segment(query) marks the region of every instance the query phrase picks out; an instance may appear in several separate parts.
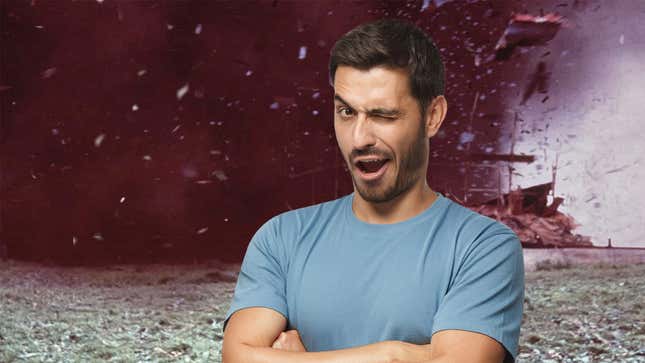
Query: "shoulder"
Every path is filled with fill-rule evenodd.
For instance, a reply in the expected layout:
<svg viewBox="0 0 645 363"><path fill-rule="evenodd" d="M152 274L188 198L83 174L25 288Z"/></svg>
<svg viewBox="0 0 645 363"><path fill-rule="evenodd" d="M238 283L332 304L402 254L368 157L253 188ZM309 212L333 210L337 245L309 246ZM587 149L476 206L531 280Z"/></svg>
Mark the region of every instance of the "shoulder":
<svg viewBox="0 0 645 363"><path fill-rule="evenodd" d="M447 203L445 220L450 221L451 225L467 235L463 237L476 237L482 235L496 234L501 233L514 234L514 231L506 225L501 222L489 217L476 212L464 206L445 197Z"/></svg>
<svg viewBox="0 0 645 363"><path fill-rule="evenodd" d="M301 236L305 234L312 229L320 228L320 226L327 224L331 219L338 215L341 211L343 204L350 195L347 195L336 199L283 212L278 214L266 221L260 229L265 229L269 232L282 239L285 244L292 244L297 242Z"/></svg>
<svg viewBox="0 0 645 363"><path fill-rule="evenodd" d="M458 203L446 198L448 205L446 211L445 220L449 228L454 234L454 238L458 250L461 250L462 256L475 249L498 249L521 250L521 245L519 239L514 231L509 227L503 223L487 216L478 213Z"/></svg>

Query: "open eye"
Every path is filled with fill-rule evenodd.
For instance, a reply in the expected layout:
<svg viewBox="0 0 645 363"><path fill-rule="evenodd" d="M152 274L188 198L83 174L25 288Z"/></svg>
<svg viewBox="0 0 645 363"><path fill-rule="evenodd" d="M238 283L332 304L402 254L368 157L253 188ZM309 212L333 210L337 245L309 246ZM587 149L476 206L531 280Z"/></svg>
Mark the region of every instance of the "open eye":
<svg viewBox="0 0 645 363"><path fill-rule="evenodd" d="M353 114L353 110L346 107L342 107L337 110L337 113L341 116L346 118L352 116Z"/></svg>

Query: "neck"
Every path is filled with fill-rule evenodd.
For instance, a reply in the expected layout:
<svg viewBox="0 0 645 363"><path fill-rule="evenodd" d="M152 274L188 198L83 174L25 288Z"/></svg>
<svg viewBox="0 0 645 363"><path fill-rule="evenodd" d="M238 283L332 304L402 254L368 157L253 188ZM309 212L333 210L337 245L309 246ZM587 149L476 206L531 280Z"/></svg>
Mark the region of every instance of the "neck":
<svg viewBox="0 0 645 363"><path fill-rule="evenodd" d="M367 223L376 224L389 224L401 222L414 217L424 211L431 206L437 198L436 194L428 185L424 177L423 182L418 184L389 201L381 203L371 203L361 198L360 194L355 191L352 204L352 208L357 218Z"/></svg>

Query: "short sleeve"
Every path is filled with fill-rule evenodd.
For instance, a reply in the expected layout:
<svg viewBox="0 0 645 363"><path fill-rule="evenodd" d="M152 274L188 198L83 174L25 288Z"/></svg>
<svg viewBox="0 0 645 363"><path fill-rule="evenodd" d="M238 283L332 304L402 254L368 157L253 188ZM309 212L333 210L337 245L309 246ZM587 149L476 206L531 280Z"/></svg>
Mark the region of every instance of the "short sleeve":
<svg viewBox="0 0 645 363"><path fill-rule="evenodd" d="M523 312L524 288L524 263L521 243L512 230L506 228L496 233L488 233L476 239L465 251L451 285L441 301L434 317L432 334L441 330L454 329L482 333L500 342L507 352L504 362L514 362L518 352L519 335Z"/></svg>
<svg viewBox="0 0 645 363"><path fill-rule="evenodd" d="M232 314L238 310L249 307L264 307L273 309L287 317L286 289L284 251L275 226L275 219L270 219L258 229L252 238L247 248L241 267L232 301L225 318L223 329L224 330Z"/></svg>

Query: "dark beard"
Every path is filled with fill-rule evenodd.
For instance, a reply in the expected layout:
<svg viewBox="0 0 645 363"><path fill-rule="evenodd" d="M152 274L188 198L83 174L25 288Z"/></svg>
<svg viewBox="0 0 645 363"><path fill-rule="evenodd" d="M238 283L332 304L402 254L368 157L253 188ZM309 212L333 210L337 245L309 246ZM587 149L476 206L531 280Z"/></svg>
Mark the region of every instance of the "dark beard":
<svg viewBox="0 0 645 363"><path fill-rule="evenodd" d="M416 140L412 143L401 160L401 163L394 184L383 191L378 187L368 187L364 188L358 185L352 173L352 177L355 188L364 200L373 203L384 203L394 199L411 188L417 181L419 177L416 174L423 165L428 156L426 148L427 138L426 140L424 123L420 121L420 125Z"/></svg>

